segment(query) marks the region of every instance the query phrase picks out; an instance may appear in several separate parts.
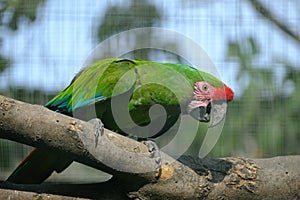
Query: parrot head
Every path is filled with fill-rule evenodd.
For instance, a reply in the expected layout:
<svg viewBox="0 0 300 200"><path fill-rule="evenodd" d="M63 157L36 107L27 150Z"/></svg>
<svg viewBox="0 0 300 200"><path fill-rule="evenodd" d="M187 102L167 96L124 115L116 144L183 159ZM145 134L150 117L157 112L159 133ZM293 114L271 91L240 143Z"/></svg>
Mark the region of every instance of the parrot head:
<svg viewBox="0 0 300 200"><path fill-rule="evenodd" d="M224 84L223 87L217 87L212 85L205 81L195 82L193 96L191 101L188 105L188 113L195 119L201 122L209 122L211 118L211 113L213 113L214 120L211 126L213 126L217 124L225 117L226 107L223 109L227 102L233 100L234 94L232 90L228 86ZM218 108L217 104L221 104L224 105Z"/></svg>

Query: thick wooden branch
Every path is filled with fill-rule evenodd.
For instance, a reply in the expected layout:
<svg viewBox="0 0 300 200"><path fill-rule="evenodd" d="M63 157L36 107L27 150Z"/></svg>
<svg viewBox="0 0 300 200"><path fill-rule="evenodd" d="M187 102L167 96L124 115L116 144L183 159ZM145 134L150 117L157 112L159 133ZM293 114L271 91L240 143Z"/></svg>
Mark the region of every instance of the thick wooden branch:
<svg viewBox="0 0 300 200"><path fill-rule="evenodd" d="M185 156L176 161L161 151L163 162L161 170L156 170L156 161L149 156L149 152L145 145L107 130L105 130L104 136L99 138L99 144L95 148L94 126L89 123L53 112L41 106L26 104L0 95L0 137L56 152L87 165L112 174L113 178L105 183L81 185L42 184L38 185L17 185L5 182L0 182L1 194L0 198L8 198L16 195L15 189L22 195L33 195L28 192L36 192L36 198L42 199L47 197L42 194L50 194L59 199L59 195L75 197L99 199L118 199L125 197L136 199L216 199L220 198L225 199L243 198L250 199L274 198L285 199L296 199L300 197L300 156L292 156L263 159L224 158L220 159L202 159Z"/></svg>
<svg viewBox="0 0 300 200"><path fill-rule="evenodd" d="M94 125L90 123L73 118L51 111L43 106L26 104L18 101L0 96L0 138L8 139L35 147L52 150L61 153L67 157L79 162L107 172L117 176L123 176L123 174L130 174L127 172L146 172L144 173L134 173L132 177L140 178L146 181L153 181L157 175L155 169L157 165L154 159L150 158L148 150L145 145L118 134L112 132L106 129L103 136L100 136L98 145L95 148L95 132ZM93 155L97 155L96 159ZM125 168L129 166L131 168Z"/></svg>

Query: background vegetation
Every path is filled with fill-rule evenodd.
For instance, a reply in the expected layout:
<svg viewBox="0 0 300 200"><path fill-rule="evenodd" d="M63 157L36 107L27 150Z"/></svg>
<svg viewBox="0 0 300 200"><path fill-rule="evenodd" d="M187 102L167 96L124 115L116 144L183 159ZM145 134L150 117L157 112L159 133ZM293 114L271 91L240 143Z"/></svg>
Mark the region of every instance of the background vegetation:
<svg viewBox="0 0 300 200"><path fill-rule="evenodd" d="M20 35L22 42L22 35L30 34L31 29L39 30L45 28L41 26L42 20L47 20L51 14L65 16L61 19L57 17L53 26L58 26L62 29L69 29L69 34L78 34L71 31L80 23L90 23L88 31L90 40L75 36L82 42L86 41L87 46L94 46L113 34L133 28L153 26L166 27L181 32L176 27L185 23L188 33L201 32L196 40L201 42L201 38L209 38L208 45L212 45L215 50L208 52L228 85L234 88L237 96L234 102L230 103L226 121L221 137L209 156L214 157L236 156L255 157L268 157L281 155L300 154L300 103L300 70L298 66L298 60L300 42L296 24L299 24L300 12L296 12L299 7L299 1L262 1L246 0L222 2L216 1L162 1L164 2L142 0L120 1L101 1L102 4L93 6L89 1L90 8L101 9L101 12L81 13L77 10L72 10L72 3L67 3L71 9L62 15L61 4L55 5L52 0L2 0L0 6L0 94L31 103L44 104L56 94L59 90L64 88L73 76L80 65L84 58L80 45L75 44L79 41L60 40L64 41L59 47L58 52L60 56L49 56L47 49L51 47L42 35L38 38L30 37L31 40L41 42L40 49L29 49L25 55L18 55L20 48L24 48L20 42L8 48L4 48L5 43L9 43L13 36ZM11 171L15 166L27 153L32 148L0 139L0 160L1 178L5 177L7 171ZM31 73L38 69L55 73L58 80L64 80L53 84L44 84L40 87L32 86L27 71ZM131 56L136 58L153 59L158 55L148 50L133 52ZM212 30L205 30L206 24L224 32L233 32L232 36L225 37L209 34ZM17 76L13 69L19 66L19 63L25 62L29 58L32 65L22 65L25 69ZM71 44L75 45L73 55L64 52L63 47ZM55 64L60 58L65 64L65 69L55 68ZM75 27L64 27L60 25L65 20L70 20ZM46 27L46 31L42 33L59 37L59 33L50 32L51 27ZM140 42L146 39L138 35L133 42ZM180 58L172 55L170 59L176 62L180 62ZM286 41L286 44L276 45L277 39ZM233 13L220 16L219 12L230 13L229 7ZM80 1L74 1L75 7L80 5ZM34 62L39 59L38 65ZM247 8L245 14L243 7Z"/></svg>

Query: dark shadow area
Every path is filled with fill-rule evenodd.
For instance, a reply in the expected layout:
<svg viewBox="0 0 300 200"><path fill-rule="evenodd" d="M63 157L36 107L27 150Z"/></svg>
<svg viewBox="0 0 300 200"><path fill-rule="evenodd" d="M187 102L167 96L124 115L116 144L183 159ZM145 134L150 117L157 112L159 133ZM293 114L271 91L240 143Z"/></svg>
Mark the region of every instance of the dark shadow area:
<svg viewBox="0 0 300 200"><path fill-rule="evenodd" d="M195 172L201 176L206 176L210 174L211 174L212 178L211 182L216 183L222 182L224 178L228 173L229 175L229 171L232 167L232 163L226 160L220 159L201 158L192 156L181 156L178 160L178 161L194 170Z"/></svg>
<svg viewBox="0 0 300 200"><path fill-rule="evenodd" d="M82 198L97 199L127 199L126 192L122 191L120 184L111 180L106 182L101 183L83 184L70 184L66 183L62 184L58 183L53 183L31 184L14 184L9 182L3 181L0 182L0 189L6 189L22 191L38 193L42 193L72 197Z"/></svg>

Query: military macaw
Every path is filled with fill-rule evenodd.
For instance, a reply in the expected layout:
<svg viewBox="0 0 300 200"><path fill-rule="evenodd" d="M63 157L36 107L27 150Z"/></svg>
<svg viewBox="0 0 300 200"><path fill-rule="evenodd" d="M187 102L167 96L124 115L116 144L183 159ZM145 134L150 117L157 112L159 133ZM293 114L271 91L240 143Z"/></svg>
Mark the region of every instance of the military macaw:
<svg viewBox="0 0 300 200"><path fill-rule="evenodd" d="M144 136L138 135L138 137L150 138L154 138L159 136L168 130L176 121L179 115L184 114L188 114L197 120L203 122L209 122L212 108L212 102L217 101L229 101L233 100L234 94L232 90L221 81L215 77L207 73L186 65L180 64L161 63L142 60L132 60L117 58L108 58L97 62L83 69L74 77L69 86L59 93L44 106L50 109L60 113L79 118L83 120L89 120L96 117L101 120L106 128L121 134L131 134L136 126L146 126L151 120L156 121L162 121L162 116L158 113L154 114L150 120L148 110L155 104L159 104L165 108L165 123L160 130L150 136ZM34 149L19 165L9 177L6 181L17 183L27 184L34 183L41 183L50 176L53 171L61 172L73 161L52 152L40 149ZM117 112L129 112L134 123L123 123L122 128L114 118L112 106L121 107L117 108ZM126 101L126 93L128 100L124 105L124 97ZM94 117L92 110L96 113ZM123 106L119 106L118 101ZM114 106L112 102L116 102Z"/></svg>

